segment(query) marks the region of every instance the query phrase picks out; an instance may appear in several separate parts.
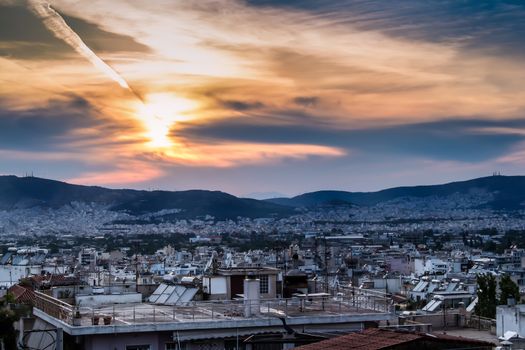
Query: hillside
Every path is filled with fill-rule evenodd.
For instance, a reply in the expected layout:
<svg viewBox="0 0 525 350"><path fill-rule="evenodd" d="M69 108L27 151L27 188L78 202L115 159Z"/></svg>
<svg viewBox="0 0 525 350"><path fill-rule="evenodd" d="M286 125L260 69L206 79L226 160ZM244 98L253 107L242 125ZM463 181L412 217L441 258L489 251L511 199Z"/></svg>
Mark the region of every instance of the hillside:
<svg viewBox="0 0 525 350"><path fill-rule="evenodd" d="M507 210L523 209L525 201L525 176L493 176L439 185L404 187L393 188L375 192L322 191L307 193L291 198L277 198L266 200L239 198L223 192L200 190L178 191L143 191L124 189L109 189L101 187L74 185L62 182L32 177L0 176L0 210L51 209L70 207L75 203L93 204L115 213L123 213L139 218L154 218L161 220L188 219L211 215L218 219L234 219L238 217L256 218L261 217L285 217L296 213L294 208L303 208L368 206L386 203L395 204L396 202L416 199L422 205L435 206L438 200L452 208L487 208Z"/></svg>
<svg viewBox="0 0 525 350"><path fill-rule="evenodd" d="M402 198L414 198L437 197L441 198L454 195L460 195L469 196L475 194L487 195L491 197L489 201L481 204L473 202L471 207L486 206L495 209L502 209L511 210L524 208L525 196L525 176L491 176L466 181L454 182L448 184L391 188L375 192L320 191L303 194L292 198L276 198L266 200L272 203L294 207L314 207L323 205L327 203L340 201L357 205L369 206Z"/></svg>
<svg viewBox="0 0 525 350"><path fill-rule="evenodd" d="M240 198L218 191L193 190L189 191L142 191L122 189L117 190L100 187L74 185L62 182L32 177L0 176L0 210L6 210L36 208L59 208L70 204L74 202L91 203L107 206L110 210L124 212L134 215L143 215L169 209L181 209L178 213L169 215L178 218L192 218L209 215L222 219L241 217L252 217L284 216L293 213L293 209L264 201Z"/></svg>

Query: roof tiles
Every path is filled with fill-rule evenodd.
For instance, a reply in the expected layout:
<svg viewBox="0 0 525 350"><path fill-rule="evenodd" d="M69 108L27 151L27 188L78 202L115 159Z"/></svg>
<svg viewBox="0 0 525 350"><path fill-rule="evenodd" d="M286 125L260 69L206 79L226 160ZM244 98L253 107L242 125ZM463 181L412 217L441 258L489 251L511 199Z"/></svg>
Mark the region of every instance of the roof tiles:
<svg viewBox="0 0 525 350"><path fill-rule="evenodd" d="M439 341L449 342L452 341L464 344L468 343L484 346L490 346L490 343L485 342L474 339L442 335L434 335L422 333L414 333L395 331L376 328L370 328L358 333L354 333L294 348L300 350L365 350L363 349L372 350L386 349L401 344L420 340Z"/></svg>

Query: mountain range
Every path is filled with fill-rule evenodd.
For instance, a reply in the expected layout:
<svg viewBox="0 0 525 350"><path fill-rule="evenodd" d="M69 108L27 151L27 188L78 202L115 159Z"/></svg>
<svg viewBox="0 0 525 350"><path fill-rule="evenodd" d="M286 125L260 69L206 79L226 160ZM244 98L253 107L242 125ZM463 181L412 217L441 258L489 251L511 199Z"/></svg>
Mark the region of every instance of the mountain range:
<svg viewBox="0 0 525 350"><path fill-rule="evenodd" d="M110 189L102 187L75 185L57 181L33 177L0 176L0 210L6 210L34 208L59 208L74 202L94 203L105 206L111 210L124 212L137 216L168 210L171 218L194 218L210 215L218 219L233 219L239 217L284 217L297 213L296 208L313 208L327 206L369 206L405 198L416 198L420 199L445 198L452 195L469 198L473 195L483 195L484 201L472 201L472 208L484 207L503 210L522 209L525 201L525 176L493 176L439 185L400 187L371 192L321 191L307 193L291 198L275 198L264 200L241 198L219 191L196 190L180 191L147 191L124 189Z"/></svg>
<svg viewBox="0 0 525 350"><path fill-rule="evenodd" d="M252 218L257 217L283 216L290 215L293 211L291 207L258 200L238 197L219 191L193 190L183 191L145 191L125 189L108 189L103 187L75 185L57 181L33 177L0 176L0 210L23 209L36 207L51 208L59 208L74 202L93 203L106 206L115 211L122 211L137 216L153 213L168 209L179 209L179 212L168 214L175 218L193 218L211 215L218 219L235 218L239 216Z"/></svg>
<svg viewBox="0 0 525 350"><path fill-rule="evenodd" d="M272 203L294 207L313 207L331 203L343 203L364 206L369 206L402 198L443 198L453 195L483 195L490 197L484 204L473 203L472 207L482 206L497 209L513 210L522 208L525 201L525 176L504 176L498 175L438 185L399 187L392 188L374 192L319 191L307 193L291 198L275 198L267 200Z"/></svg>

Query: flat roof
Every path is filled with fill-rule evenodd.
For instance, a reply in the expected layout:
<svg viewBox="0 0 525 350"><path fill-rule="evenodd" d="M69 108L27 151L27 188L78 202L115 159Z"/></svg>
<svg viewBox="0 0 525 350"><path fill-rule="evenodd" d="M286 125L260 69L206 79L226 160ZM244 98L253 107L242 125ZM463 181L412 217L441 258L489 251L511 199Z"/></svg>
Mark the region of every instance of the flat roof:
<svg viewBox="0 0 525 350"><path fill-rule="evenodd" d="M117 304L95 308L85 307L80 307L78 317L73 320L76 310L72 306L45 295L35 302L34 315L56 326L62 327L68 334L77 335L142 332L146 332L154 330L180 330L242 327L283 326L279 318L286 318L288 324L302 325L307 324L332 324L387 320L392 318L392 314L384 312L384 305L368 300L356 300L331 298L327 300L323 299L306 300L297 298L260 300L258 308L252 304L252 309L259 310L250 317L244 317L245 306L243 301L221 301L191 302L184 305L167 306L147 303L127 304ZM93 318L98 318L98 325L94 325ZM109 321L109 325L104 325L104 317Z"/></svg>

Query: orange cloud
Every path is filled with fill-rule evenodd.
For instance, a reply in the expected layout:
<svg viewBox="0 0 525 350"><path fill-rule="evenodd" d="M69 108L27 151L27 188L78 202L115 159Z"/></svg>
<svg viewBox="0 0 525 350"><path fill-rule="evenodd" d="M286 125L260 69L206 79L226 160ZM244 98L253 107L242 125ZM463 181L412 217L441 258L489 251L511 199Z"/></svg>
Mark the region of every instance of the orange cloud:
<svg viewBox="0 0 525 350"><path fill-rule="evenodd" d="M239 166L249 164L261 164L277 162L288 159L305 159L312 156L325 157L339 157L344 155L348 152L338 148L325 146L302 144L269 144L259 143L223 142L225 143L205 144L194 143L188 144L178 143L172 148L156 155L161 157L163 161L195 166L230 167Z"/></svg>
<svg viewBox="0 0 525 350"><path fill-rule="evenodd" d="M157 178L163 175L163 171L147 163L132 162L119 165L117 170L98 171L83 173L76 177L68 179L65 181L85 185L98 185L105 186L134 184L143 182Z"/></svg>

